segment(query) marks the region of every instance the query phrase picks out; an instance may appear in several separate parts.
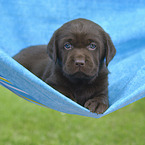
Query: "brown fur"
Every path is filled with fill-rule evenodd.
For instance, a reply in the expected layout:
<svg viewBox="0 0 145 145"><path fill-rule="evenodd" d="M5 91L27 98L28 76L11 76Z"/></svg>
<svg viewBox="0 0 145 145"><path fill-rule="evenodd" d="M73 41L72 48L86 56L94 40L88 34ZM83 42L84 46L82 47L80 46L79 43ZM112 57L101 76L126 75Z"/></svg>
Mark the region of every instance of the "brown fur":
<svg viewBox="0 0 145 145"><path fill-rule="evenodd" d="M65 24L57 30L54 33L48 45L33 46L22 50L22 51L13 57L17 61L48 84L71 99L75 101L81 105L87 108L91 111L99 114L104 112L108 107L108 71L107 66L114 56L116 52L115 48L112 42L110 37L100 26L93 22L85 19L76 19ZM63 46L67 43L71 44L71 48L67 50L65 46ZM97 47L93 50L90 49L92 42Z"/></svg>

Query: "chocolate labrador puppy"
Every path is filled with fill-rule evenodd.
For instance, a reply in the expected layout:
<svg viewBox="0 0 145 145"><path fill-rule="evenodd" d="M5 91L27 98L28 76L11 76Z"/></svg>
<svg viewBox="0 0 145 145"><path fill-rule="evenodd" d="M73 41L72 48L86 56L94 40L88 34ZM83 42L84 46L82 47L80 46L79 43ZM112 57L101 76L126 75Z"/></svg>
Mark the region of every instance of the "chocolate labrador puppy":
<svg viewBox="0 0 145 145"><path fill-rule="evenodd" d="M108 71L107 66L114 56L116 52L116 50L113 44L109 35L97 24L89 20L83 19L76 19L66 23L61 27L55 31L48 45L33 46L22 50L22 51L13 57L17 61L48 84L60 92L81 105L87 108L92 112L100 114L104 112L108 107L109 104L108 99Z"/></svg>

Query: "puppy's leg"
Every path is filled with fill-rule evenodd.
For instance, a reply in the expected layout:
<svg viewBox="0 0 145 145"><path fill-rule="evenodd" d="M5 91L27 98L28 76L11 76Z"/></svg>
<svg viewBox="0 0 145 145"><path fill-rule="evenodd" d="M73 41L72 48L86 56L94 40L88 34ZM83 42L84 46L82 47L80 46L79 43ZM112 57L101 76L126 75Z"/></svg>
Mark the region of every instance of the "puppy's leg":
<svg viewBox="0 0 145 145"><path fill-rule="evenodd" d="M104 113L108 108L109 104L108 97L104 95L100 95L100 96L95 97L91 99L90 99L87 101L86 102L84 106L84 107L88 108L91 112L95 113L100 114Z"/></svg>

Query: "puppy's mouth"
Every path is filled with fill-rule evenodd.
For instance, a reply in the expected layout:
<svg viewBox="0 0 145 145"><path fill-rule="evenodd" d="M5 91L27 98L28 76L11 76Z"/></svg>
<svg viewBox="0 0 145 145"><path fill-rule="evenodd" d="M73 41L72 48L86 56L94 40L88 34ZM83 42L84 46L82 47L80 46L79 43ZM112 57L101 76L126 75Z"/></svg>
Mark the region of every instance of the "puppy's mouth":
<svg viewBox="0 0 145 145"><path fill-rule="evenodd" d="M92 75L88 74L87 74L84 72L79 68L79 70L78 68L75 72L71 73L68 73L64 72L64 75L71 80L77 81L75 80L80 81L88 81L92 80L92 79L97 77L98 73Z"/></svg>
<svg viewBox="0 0 145 145"><path fill-rule="evenodd" d="M81 71L77 71L76 73L69 75L72 76L74 78L85 79L83 78L88 78L92 77L86 74Z"/></svg>

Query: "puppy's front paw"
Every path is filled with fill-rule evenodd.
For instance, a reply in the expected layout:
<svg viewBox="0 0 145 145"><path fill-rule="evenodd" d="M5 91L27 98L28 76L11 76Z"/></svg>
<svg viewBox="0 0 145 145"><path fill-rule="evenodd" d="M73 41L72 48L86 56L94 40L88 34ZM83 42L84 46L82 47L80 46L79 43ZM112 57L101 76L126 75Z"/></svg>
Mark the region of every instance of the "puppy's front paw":
<svg viewBox="0 0 145 145"><path fill-rule="evenodd" d="M108 103L107 103L101 99L97 98L92 98L94 99L90 99L87 101L86 102L84 106L85 107L90 110L90 111L94 113L101 114L105 112L108 108Z"/></svg>

